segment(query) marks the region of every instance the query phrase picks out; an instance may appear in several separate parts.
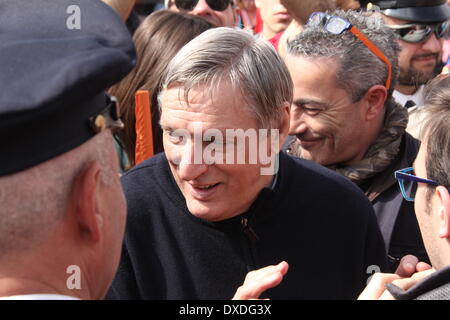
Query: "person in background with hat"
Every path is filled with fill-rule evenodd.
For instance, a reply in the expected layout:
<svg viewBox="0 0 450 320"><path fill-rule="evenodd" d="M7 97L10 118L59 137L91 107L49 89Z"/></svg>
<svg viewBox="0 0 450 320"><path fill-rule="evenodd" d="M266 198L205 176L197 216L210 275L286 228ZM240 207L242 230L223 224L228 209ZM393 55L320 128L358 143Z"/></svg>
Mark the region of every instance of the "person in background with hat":
<svg viewBox="0 0 450 320"><path fill-rule="evenodd" d="M126 205L118 174L118 161L113 142L112 130L123 125L117 116L117 103L103 91L122 78L135 66L135 49L129 33L118 15L100 0L10 0L2 2L0 13L0 80L2 91L0 98L0 145L4 153L0 159L0 299L102 299L116 272L120 256L126 216ZM83 18L76 22L79 13Z"/></svg>
<svg viewBox="0 0 450 320"><path fill-rule="evenodd" d="M174 11L179 11L185 13L187 13L204 18L215 27L231 27L233 28L237 26L238 19L237 8L233 0L165 0L166 9L167 8Z"/></svg>
<svg viewBox="0 0 450 320"><path fill-rule="evenodd" d="M424 85L436 75L436 69L439 65L443 46L444 37L448 32L448 20L450 17L450 8L445 0L375 0L373 1L361 1L364 7L370 8L376 5L379 8L386 25L397 33L401 50L399 54L399 61L400 73L398 83L395 88L393 95L397 102L404 106L409 107L415 106L422 107L424 103L423 99Z"/></svg>

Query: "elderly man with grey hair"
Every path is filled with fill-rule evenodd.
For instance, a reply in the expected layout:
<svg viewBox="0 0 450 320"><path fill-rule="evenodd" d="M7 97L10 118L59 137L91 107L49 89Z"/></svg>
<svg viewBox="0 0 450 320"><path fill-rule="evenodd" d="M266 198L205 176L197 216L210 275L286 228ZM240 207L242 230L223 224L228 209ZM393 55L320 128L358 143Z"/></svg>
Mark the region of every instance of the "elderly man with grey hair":
<svg viewBox="0 0 450 320"><path fill-rule="evenodd" d="M228 28L216 28L205 32L184 46L168 65L159 99L165 152L143 162L125 174L122 179L128 206L127 228L120 266L109 294L109 298L130 299L230 299L249 271L270 265L274 276L264 289L275 285L288 270L289 282L266 292L270 298L311 299L354 299L366 284L368 266L385 264L386 260L383 241L370 203L361 191L351 182L330 170L308 161L293 158L279 151L288 131L290 106L292 99L292 81L284 64L269 43L241 31ZM249 294L238 291L235 298L247 298Z"/></svg>
<svg viewBox="0 0 450 320"><path fill-rule="evenodd" d="M411 254L423 261L428 262L412 203L404 200L396 184L394 173L398 169L410 166L418 151L418 142L405 131L408 121L407 110L395 102L392 96L399 72L397 57L399 49L394 32L385 26L379 16L349 11L336 11L329 14L319 13L312 16L304 31L289 43L286 62L294 83L294 97L291 111L290 130L293 139L289 142L286 150L292 155L314 161L339 173L356 183L372 202L384 239L390 262L390 271L394 272L402 256Z"/></svg>

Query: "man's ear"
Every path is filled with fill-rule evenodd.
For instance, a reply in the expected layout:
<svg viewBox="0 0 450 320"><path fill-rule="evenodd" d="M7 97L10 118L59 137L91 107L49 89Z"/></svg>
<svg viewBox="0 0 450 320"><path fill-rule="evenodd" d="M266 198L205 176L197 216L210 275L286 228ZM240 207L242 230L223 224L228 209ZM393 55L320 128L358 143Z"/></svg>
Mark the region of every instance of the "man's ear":
<svg viewBox="0 0 450 320"><path fill-rule="evenodd" d="M103 222L103 218L100 212L100 208L99 204L100 198L100 174L101 170L98 161L94 161L89 163L75 179L73 191L71 194L71 199L70 203L73 205L75 217L74 218L77 222L80 236L94 242L98 242L101 237L101 233Z"/></svg>
<svg viewBox="0 0 450 320"><path fill-rule="evenodd" d="M436 199L436 205L438 206L439 224L439 238L450 238L450 196L449 192L446 187L438 186L435 191L437 196Z"/></svg>
<svg viewBox="0 0 450 320"><path fill-rule="evenodd" d="M386 101L387 97L387 90L384 86L380 85L374 85L367 91L363 98L366 108L364 108L364 118L366 121L370 121L377 117L384 109L384 105Z"/></svg>

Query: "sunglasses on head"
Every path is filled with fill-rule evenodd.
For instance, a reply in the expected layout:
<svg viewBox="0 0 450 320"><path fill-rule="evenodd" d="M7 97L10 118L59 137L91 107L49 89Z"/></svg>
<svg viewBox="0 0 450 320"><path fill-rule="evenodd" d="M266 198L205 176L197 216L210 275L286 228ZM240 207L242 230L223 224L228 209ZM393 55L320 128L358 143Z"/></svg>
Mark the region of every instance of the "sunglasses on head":
<svg viewBox="0 0 450 320"><path fill-rule="evenodd" d="M448 21L440 23L431 25L423 24L414 24L392 25L387 25L388 28L394 29L396 33L400 35L401 40L412 43L418 43L426 41L433 32L435 33L437 39L443 38L447 34L449 29L449 25Z"/></svg>
<svg viewBox="0 0 450 320"><path fill-rule="evenodd" d="M233 0L206 0L206 2L211 9L215 11L223 11L227 9L230 4ZM175 0L175 4L178 9L180 10L187 11L191 11L195 8L198 3L199 0Z"/></svg>
<svg viewBox="0 0 450 320"><path fill-rule="evenodd" d="M353 25L348 21L338 16L331 15L321 12L313 12L309 18L308 23L309 25L318 26L322 26L324 30L332 34L339 35L347 31L348 31L361 41L365 47L369 50L383 62L387 65L388 69L388 74L385 86L388 90L390 89L392 73L392 68L391 64L389 60L378 47L363 34L357 27Z"/></svg>

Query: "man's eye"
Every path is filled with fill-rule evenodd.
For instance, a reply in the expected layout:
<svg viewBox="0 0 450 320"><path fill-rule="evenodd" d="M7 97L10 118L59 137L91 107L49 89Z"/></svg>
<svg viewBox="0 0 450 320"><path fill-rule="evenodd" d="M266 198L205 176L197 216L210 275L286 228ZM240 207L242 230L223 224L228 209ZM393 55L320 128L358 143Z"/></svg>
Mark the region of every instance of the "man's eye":
<svg viewBox="0 0 450 320"><path fill-rule="evenodd" d="M183 136L178 133L174 131L166 131L166 133L168 136L170 141L173 143L177 144L183 142Z"/></svg>
<svg viewBox="0 0 450 320"><path fill-rule="evenodd" d="M322 111L321 109L317 108L310 107L306 106L301 106L301 109L308 114L313 115L317 114Z"/></svg>

